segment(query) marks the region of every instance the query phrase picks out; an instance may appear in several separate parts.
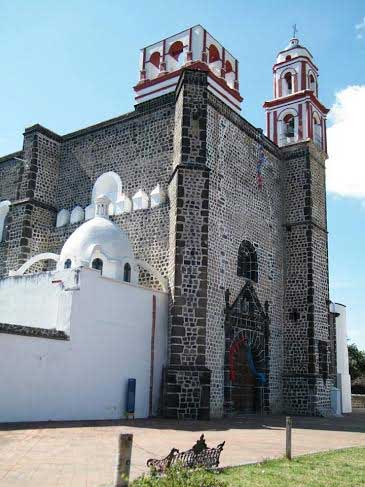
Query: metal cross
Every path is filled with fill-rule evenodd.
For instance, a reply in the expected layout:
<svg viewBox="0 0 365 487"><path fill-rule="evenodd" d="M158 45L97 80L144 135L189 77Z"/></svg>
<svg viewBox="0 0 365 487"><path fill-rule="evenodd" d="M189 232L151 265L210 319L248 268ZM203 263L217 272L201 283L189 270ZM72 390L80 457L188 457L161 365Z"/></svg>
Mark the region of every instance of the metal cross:
<svg viewBox="0 0 365 487"><path fill-rule="evenodd" d="M296 33L297 35L298 31L296 24L295 24L292 26L293 30L293 38L296 38Z"/></svg>

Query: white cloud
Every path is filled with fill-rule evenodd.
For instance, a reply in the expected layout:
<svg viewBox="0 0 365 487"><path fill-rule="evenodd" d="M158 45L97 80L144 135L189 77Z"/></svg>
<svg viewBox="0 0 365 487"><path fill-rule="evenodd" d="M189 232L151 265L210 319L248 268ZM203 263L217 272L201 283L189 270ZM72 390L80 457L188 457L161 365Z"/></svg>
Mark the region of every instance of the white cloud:
<svg viewBox="0 0 365 487"><path fill-rule="evenodd" d="M329 159L327 162L327 187L328 191L343 197L348 197L359 198L365 201L365 125L364 121L365 107L365 85L359 86L350 86L336 93L336 101L331 110L329 119L332 124L327 133L328 137L328 147Z"/></svg>
<svg viewBox="0 0 365 487"><path fill-rule="evenodd" d="M361 23L355 25L355 29L357 32L357 36L355 36L359 39L362 39L365 31L365 15Z"/></svg>

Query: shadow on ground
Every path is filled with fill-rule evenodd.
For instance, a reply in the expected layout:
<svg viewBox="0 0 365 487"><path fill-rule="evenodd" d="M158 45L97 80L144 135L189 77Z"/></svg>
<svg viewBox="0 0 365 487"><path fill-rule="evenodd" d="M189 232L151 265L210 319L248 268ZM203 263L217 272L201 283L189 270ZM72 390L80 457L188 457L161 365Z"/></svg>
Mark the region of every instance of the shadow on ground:
<svg viewBox="0 0 365 487"><path fill-rule="evenodd" d="M147 428L160 430L169 429L184 431L226 431L232 429L280 429L285 427L285 416L281 415L269 415L265 416L255 415L246 415L238 417L219 419L213 419L209 421L196 421L184 420L182 421L159 418L128 420L77 421L62 421L42 422L20 423L0 423L0 431L10 431L15 430L65 428L96 427L100 427L127 426L135 428ZM357 409L353 413L345 415L341 417L331 417L327 418L313 417L293 416L293 428L332 431L361 432L365 433L365 409Z"/></svg>

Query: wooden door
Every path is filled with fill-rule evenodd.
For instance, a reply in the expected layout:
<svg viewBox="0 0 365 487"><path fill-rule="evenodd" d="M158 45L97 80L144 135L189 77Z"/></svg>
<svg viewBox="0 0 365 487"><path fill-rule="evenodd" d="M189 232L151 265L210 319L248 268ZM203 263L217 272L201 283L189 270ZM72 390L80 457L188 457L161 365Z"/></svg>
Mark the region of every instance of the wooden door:
<svg viewBox="0 0 365 487"><path fill-rule="evenodd" d="M243 413L255 413L255 395L256 379L249 367L247 356L247 346L243 345L239 349L235 355L234 362L234 368L236 372L235 379L232 384L232 399L235 411Z"/></svg>

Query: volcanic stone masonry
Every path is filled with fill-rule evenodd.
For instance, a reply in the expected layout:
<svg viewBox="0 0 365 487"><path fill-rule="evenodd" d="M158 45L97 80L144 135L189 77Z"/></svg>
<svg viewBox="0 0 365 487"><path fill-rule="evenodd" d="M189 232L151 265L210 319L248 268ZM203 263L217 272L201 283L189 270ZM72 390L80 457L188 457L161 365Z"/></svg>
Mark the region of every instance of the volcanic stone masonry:
<svg viewBox="0 0 365 487"><path fill-rule="evenodd" d="M138 210L111 217L115 222L127 231L137 259L146 261L168 279L170 300L168 359L163 392L163 415L177 418L214 418L229 413L224 400L224 392L229 376L225 359L238 339L228 329L257 342L254 352L263 357L262 366L267 378L264 395L264 411L319 415L329 413L332 378L328 365L329 357L327 241L324 163L326 155L309 140L279 148L208 90L207 72L186 66L183 70L176 91L139 104L133 112L62 137L38 125L25 129L23 150L0 159L0 200L10 199L11 204L3 240L0 244L0 276L17 268L33 255L42 252L59 252L64 242L79 224L56 228L56 214L63 208L70 210L79 205L83 208L90 204L93 185L98 176L108 171L116 171L123 183L123 191L131 196L141 189L148 194L159 184L168 195L167 201L158 207ZM257 283L237 273L238 252L242 241L250 241L257 257ZM257 186L256 168L262 139L266 161L263 170L263 189ZM146 272L141 272L141 281L145 286L158 287L156 280ZM241 300L248 292L256 306L246 309L247 300ZM232 308L233 326L227 325L227 310ZM42 270L39 263L32 271Z"/></svg>

